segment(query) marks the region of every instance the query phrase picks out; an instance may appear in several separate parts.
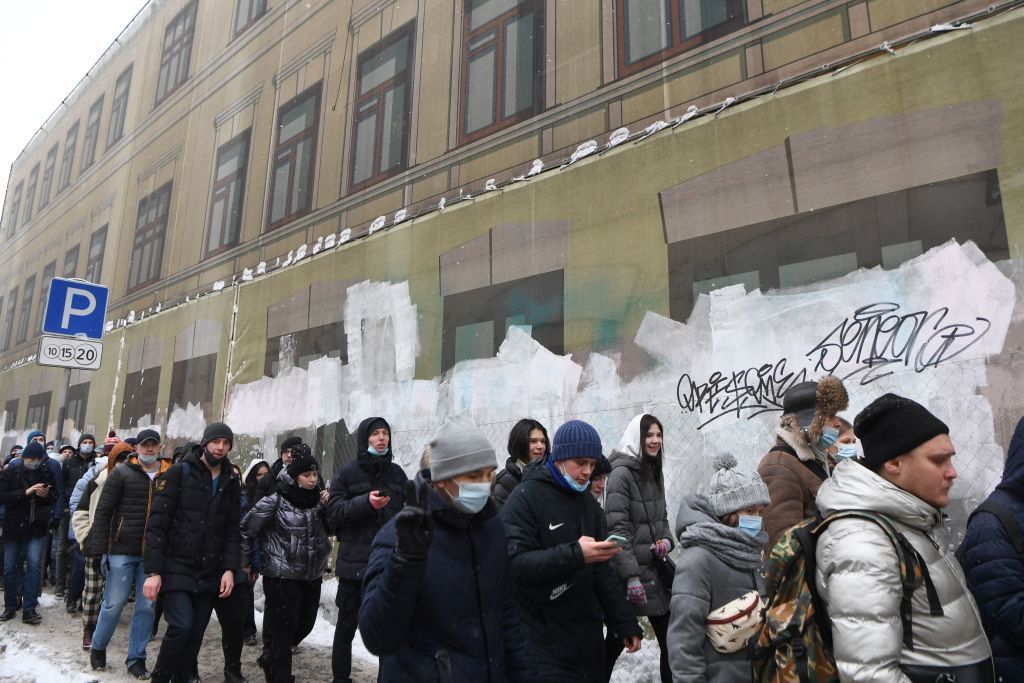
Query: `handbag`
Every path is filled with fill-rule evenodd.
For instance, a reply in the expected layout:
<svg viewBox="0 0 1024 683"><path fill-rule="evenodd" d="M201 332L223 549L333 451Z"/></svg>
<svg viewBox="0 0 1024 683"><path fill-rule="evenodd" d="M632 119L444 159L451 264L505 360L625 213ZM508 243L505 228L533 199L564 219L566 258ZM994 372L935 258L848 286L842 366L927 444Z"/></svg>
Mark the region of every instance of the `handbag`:
<svg viewBox="0 0 1024 683"><path fill-rule="evenodd" d="M763 604L758 590L751 590L710 613L706 620L705 629L708 640L716 651L727 654L737 652L745 648L749 639L757 634L762 621Z"/></svg>

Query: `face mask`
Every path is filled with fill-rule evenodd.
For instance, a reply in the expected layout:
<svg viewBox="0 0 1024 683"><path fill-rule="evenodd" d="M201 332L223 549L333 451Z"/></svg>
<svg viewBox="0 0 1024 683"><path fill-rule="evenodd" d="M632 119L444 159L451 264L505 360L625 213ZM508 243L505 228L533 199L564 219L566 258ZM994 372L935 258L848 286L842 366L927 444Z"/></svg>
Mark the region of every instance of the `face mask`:
<svg viewBox="0 0 1024 683"><path fill-rule="evenodd" d="M822 432L819 442L820 446L826 450L836 443L838 439L839 433L838 429L831 427L825 427Z"/></svg>
<svg viewBox="0 0 1024 683"><path fill-rule="evenodd" d="M740 513L737 527L752 537L756 537L761 532L762 526L762 518L759 516L744 515Z"/></svg>
<svg viewBox="0 0 1024 683"><path fill-rule="evenodd" d="M456 507L462 511L471 514L475 514L481 511L488 501L490 494L490 484L486 483L464 483L456 482L459 489L459 495L451 499Z"/></svg>
<svg viewBox="0 0 1024 683"><path fill-rule="evenodd" d="M147 455L140 454L137 455L139 459L143 464L150 465L154 464L159 458L159 454Z"/></svg>
<svg viewBox="0 0 1024 683"><path fill-rule="evenodd" d="M377 451L373 446L368 446L367 451L371 456L376 457L381 457L387 455L388 449L386 448L382 451Z"/></svg>
<svg viewBox="0 0 1024 683"><path fill-rule="evenodd" d="M40 466L42 461L38 459L23 459L22 463L24 468L28 470L36 470Z"/></svg>
<svg viewBox="0 0 1024 683"><path fill-rule="evenodd" d="M589 480L582 484L578 483L575 479L569 476L563 471L560 470L563 477L566 482L577 492L584 492L589 488L590 484Z"/></svg>
<svg viewBox="0 0 1024 683"><path fill-rule="evenodd" d="M48 456L53 457L53 456L55 452L53 449L47 449L46 452Z"/></svg>
<svg viewBox="0 0 1024 683"><path fill-rule="evenodd" d="M217 456L213 455L210 451L204 448L203 456L207 463L212 467L218 466L224 458L226 456Z"/></svg>
<svg viewBox="0 0 1024 683"><path fill-rule="evenodd" d="M840 461L858 457L858 449L856 444L838 444L837 451L835 456L837 461Z"/></svg>
<svg viewBox="0 0 1024 683"><path fill-rule="evenodd" d="M80 448L80 452L85 455L88 455L92 453L94 449L94 446L90 444L83 444Z"/></svg>

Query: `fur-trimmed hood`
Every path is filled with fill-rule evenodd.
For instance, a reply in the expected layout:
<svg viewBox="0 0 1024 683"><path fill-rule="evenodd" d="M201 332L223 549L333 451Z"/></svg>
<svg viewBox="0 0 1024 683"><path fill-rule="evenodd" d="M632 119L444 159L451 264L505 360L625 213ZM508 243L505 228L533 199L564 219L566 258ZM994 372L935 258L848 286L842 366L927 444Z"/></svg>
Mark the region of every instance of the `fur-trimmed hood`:
<svg viewBox="0 0 1024 683"><path fill-rule="evenodd" d="M791 414L781 416L779 425L775 429L776 436L795 451L798 458L805 462L820 460L811 448L808 441L808 434L800 428L796 416Z"/></svg>

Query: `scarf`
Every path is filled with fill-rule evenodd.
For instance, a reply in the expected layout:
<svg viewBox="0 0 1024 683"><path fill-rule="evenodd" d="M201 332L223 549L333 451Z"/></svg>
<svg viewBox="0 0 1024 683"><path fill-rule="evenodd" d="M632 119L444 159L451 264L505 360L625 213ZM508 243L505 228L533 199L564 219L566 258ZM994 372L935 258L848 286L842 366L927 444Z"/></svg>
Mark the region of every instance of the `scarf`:
<svg viewBox="0 0 1024 683"><path fill-rule="evenodd" d="M317 488L309 489L303 488L292 482L282 479L278 479L277 484L277 490L280 495L297 507L306 509L315 507L319 504L320 498L320 492Z"/></svg>
<svg viewBox="0 0 1024 683"><path fill-rule="evenodd" d="M708 519L690 524L679 535L680 547L698 546L705 549L726 564L737 570L746 572L755 570L761 563L765 538L763 532L756 538L737 528L728 526L716 521L704 496L696 494L691 501L692 508L707 515Z"/></svg>

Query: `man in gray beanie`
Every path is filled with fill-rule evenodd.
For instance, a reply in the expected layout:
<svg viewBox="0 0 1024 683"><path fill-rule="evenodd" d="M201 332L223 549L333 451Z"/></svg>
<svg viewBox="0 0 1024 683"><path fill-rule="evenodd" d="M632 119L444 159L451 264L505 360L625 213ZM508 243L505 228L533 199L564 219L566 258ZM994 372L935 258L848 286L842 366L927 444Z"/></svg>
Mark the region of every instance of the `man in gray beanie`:
<svg viewBox="0 0 1024 683"><path fill-rule="evenodd" d="M442 680L472 681L485 680L532 681L536 674L526 654L526 645L515 609L504 528L488 495L498 465L495 451L478 427L466 416L449 417L431 440L431 468L422 470L407 487L406 506L380 530L374 540L364 578L363 599L359 613L359 629L365 646L380 657L380 680L434 680L440 672Z"/></svg>

